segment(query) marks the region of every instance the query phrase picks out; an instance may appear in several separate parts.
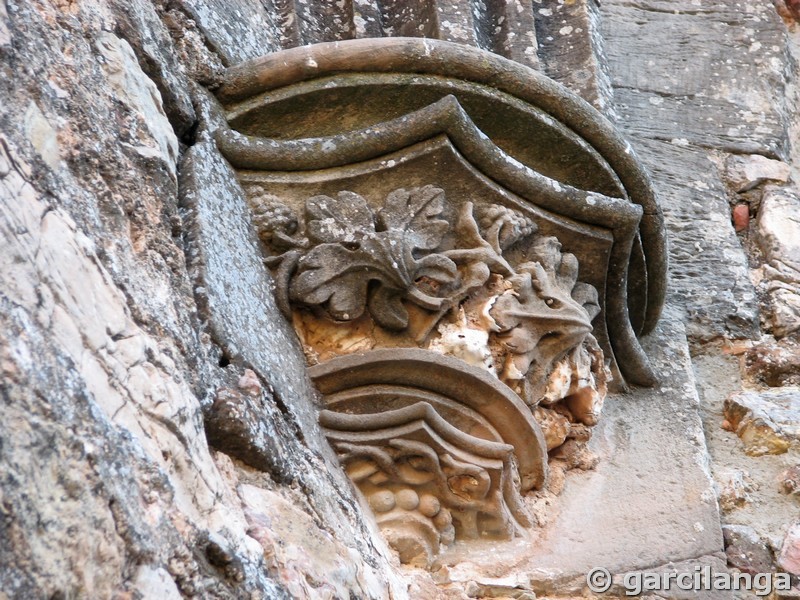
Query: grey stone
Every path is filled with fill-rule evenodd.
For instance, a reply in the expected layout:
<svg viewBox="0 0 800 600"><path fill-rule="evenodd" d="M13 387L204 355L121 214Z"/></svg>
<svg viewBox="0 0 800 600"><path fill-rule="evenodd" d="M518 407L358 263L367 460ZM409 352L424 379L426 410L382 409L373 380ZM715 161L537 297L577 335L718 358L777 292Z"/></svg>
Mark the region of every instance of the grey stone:
<svg viewBox="0 0 800 600"><path fill-rule="evenodd" d="M316 394L305 372L305 361L296 336L275 305L272 280L262 260L244 196L233 172L210 141L204 140L191 148L184 158L182 166L182 200L189 231L189 263L196 277L195 292L213 335L231 360L240 361L267 379L279 402L283 403L300 429L312 440L318 435L316 446L321 453L326 448L318 428L313 404ZM292 399L303 399L293 404Z"/></svg>
<svg viewBox="0 0 800 600"><path fill-rule="evenodd" d="M626 130L648 138L661 140L684 139L694 145L722 149L739 153L760 154L775 158L787 158L788 134L784 96L788 59L784 38L786 29L770 2L741 4L733 0L722 0L698 5L690 0L667 2L660 0L610 0L601 4L605 45L618 112Z"/></svg>
<svg viewBox="0 0 800 600"><path fill-rule="evenodd" d="M7 9L4 2L3 4L0 4L0 47L5 47L10 45L11 39L11 35L8 26L8 18Z"/></svg>
<svg viewBox="0 0 800 600"><path fill-rule="evenodd" d="M533 561L538 570L580 575L601 563L613 573L642 569L650 565L713 554L722 550L722 539L715 493L706 462L705 442L698 412L698 402L682 323L675 310L668 307L656 331L645 340L662 384L650 391L640 390L607 399L603 416L589 445L601 458L595 470L581 473L568 480L559 502L558 515L547 528ZM592 497L603 497L602 503L586 502Z"/></svg>
<svg viewBox="0 0 800 600"><path fill-rule="evenodd" d="M247 394L229 395L207 408L211 438L235 456L260 469L276 468L275 477L283 481L300 481L314 510L325 516L327 524L341 541L368 554L378 552L370 549L368 534L353 500L349 495L349 485L317 423L316 393L305 370L305 361L297 339L275 305L271 279L263 263L242 191L233 172L203 132L202 140L186 154L182 167L182 199L187 227L189 268L195 280L195 292L201 314L208 324L212 337L223 349L232 364L250 368L267 383L267 394L258 399ZM268 405L273 401L278 410Z"/></svg>
<svg viewBox="0 0 800 600"><path fill-rule="evenodd" d="M681 144L635 138L634 145L641 159L649 170L657 188L669 235L671 293L680 299L688 314L687 332L691 339L708 340L717 337L750 338L758 337L759 315L756 293L750 278L747 260L730 222L727 196L714 164L702 150Z"/></svg>
<svg viewBox="0 0 800 600"><path fill-rule="evenodd" d="M634 137L646 163L651 166L656 186L661 188L665 217L672 234L673 286L687 302L690 338L704 341L719 337L755 337L758 332L758 311L744 256L731 227L724 188L709 162L696 147L786 159L788 155L788 125L784 95L789 64L783 23L770 3L742 3L726 0L698 4L687 0L668 2L661 0L612 0L601 3L602 29L619 121L625 131ZM711 258L697 261L698 252ZM687 187L693 198L686 202ZM677 147L670 153L670 143Z"/></svg>
<svg viewBox="0 0 800 600"><path fill-rule="evenodd" d="M261 3L254 3L243 0L208 0L196 1L180 0L178 4L183 11L192 18L203 33L208 43L220 57L226 66L231 65L281 49L281 29L277 22L278 13L267 11Z"/></svg>
<svg viewBox="0 0 800 600"><path fill-rule="evenodd" d="M613 97L600 28L599 3L595 0L582 0L575 2L539 1L532 6L536 17L536 27L542 70L549 76L578 94L608 116L614 115Z"/></svg>
<svg viewBox="0 0 800 600"><path fill-rule="evenodd" d="M195 115L191 100L188 81L174 48L168 31L151 4L143 1L130 2L118 0L114 0L112 4L119 19L119 33L133 48L142 69L155 83L162 97L164 109L178 136L187 134L195 122Z"/></svg>
<svg viewBox="0 0 800 600"><path fill-rule="evenodd" d="M147 586L148 574L134 580L139 565L165 570L182 595L208 598L283 597L278 571L265 563L264 550L250 536L237 494L239 475L257 480L255 485L289 495L313 533L340 541L325 564L347 565L339 578L343 597L380 597L390 592L404 598L404 587L377 535L364 523L344 477L312 451L266 389L261 417L271 419L292 465L292 485L283 485L207 446L202 407L235 368L219 369L217 350L200 320L184 255L175 171L179 145L158 100L161 93L142 69L142 55L135 56L123 27L116 30L118 14L102 1L89 1L67 7L42 2L0 3L12 43L0 46L0 422L0 594L12 597L123 597ZM209 532L224 539L237 558L236 574L208 562L203 541ZM26 136L24 115L32 100L56 135L33 136L46 156ZM41 141L54 140L59 150L59 162ZM310 395L288 398L300 407ZM178 72L163 79L174 83Z"/></svg>

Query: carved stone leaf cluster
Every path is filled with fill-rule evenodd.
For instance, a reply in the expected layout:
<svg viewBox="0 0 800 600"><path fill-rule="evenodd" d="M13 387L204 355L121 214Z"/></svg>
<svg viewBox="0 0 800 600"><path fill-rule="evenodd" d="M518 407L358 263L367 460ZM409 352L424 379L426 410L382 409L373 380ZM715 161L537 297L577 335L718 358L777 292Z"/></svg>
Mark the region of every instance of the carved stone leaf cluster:
<svg viewBox="0 0 800 600"><path fill-rule="evenodd" d="M383 208L375 215L361 196L347 191L340 192L336 197L316 196L306 201L305 238L294 240L295 247L309 249L302 256L296 257L297 250L289 252L285 260L296 260L295 270L288 280L279 280L279 293L291 301L314 306L324 306L325 311L335 320L348 321L360 317L367 308L378 324L392 330L402 330L408 325L408 313L402 301L408 300L426 308L439 308L441 300L427 295L416 287L415 281L423 277L440 284L451 284L457 276L457 265L445 255L427 253L439 246L448 224L439 217L443 209L443 192L431 185L410 190L399 189L389 194ZM274 229L266 227L261 239L274 240Z"/></svg>
<svg viewBox="0 0 800 600"><path fill-rule="evenodd" d="M391 191L377 210L355 192L313 196L305 202L303 219L262 190L251 190L250 198L259 235L274 255L266 260L275 272L279 301L293 320L313 362L323 361L317 366L365 373L362 383L327 397L321 423L351 478L369 500L384 534L405 562L425 565L456 539L511 538L530 524L521 494L542 485L547 468L547 451L556 449L575 434L587 439L585 427L595 424L601 410L607 375L602 353L592 335L592 320L600 310L596 289L578 281L579 265L574 255L563 252L556 237L539 235L533 221L515 209L495 204L447 203L442 189L430 185ZM413 378L405 369L450 365L451 356L464 364L443 397L429 391L438 369L428 378ZM404 367L399 357L412 348L421 355L411 354L416 366ZM379 365L380 347L388 345L391 351L386 368ZM351 367L339 367L336 357L356 360ZM487 424L492 411L502 410L503 417ZM489 380L481 394L476 388L481 377ZM536 468L531 467L530 448L536 448ZM386 387L406 379L410 385ZM523 256L510 263L506 255Z"/></svg>

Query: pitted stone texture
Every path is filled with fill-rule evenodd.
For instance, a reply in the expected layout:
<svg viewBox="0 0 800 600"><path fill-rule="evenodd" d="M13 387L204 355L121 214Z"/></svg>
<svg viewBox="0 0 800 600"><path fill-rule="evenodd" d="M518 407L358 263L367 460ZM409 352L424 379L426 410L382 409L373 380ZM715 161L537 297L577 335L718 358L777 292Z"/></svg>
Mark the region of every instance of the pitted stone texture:
<svg viewBox="0 0 800 600"><path fill-rule="evenodd" d="M793 191L769 186L764 193L756 225L756 243L763 254L764 264L759 270L760 281L759 288L765 293L767 300L766 327L777 337L783 337L800 330L800 197Z"/></svg>
<svg viewBox="0 0 800 600"><path fill-rule="evenodd" d="M380 556L380 550L370 547L369 536L348 493L348 484L318 426L314 401L316 394L306 374L304 358L289 323L281 316L275 305L270 277L261 260L242 191L233 172L204 134L203 139L188 152L182 165L183 205L186 212L189 264L196 281L195 291L202 315L207 321L213 337L222 347L232 363L250 367L267 382L268 394L254 396L248 390L217 399L208 411L210 437L221 448L256 468L275 470L273 474L280 482L302 481L310 505L326 518L326 525L341 542L367 555Z"/></svg>
<svg viewBox="0 0 800 600"><path fill-rule="evenodd" d="M772 552L767 543L751 528L747 526L731 525L724 525L723 530L725 545L725 551L729 565L741 571L753 574L760 573L769 573L774 571L774 562Z"/></svg>
<svg viewBox="0 0 800 600"><path fill-rule="evenodd" d="M800 522L795 521L789 528L784 539L777 561L778 566L785 571L795 576L800 576Z"/></svg>
<svg viewBox="0 0 800 600"><path fill-rule="evenodd" d="M617 573L639 569L654 564L713 554L722 550L722 540L715 494L708 469L704 437L698 411L698 403L686 340L681 320L673 308L667 307L658 328L646 339L646 348L660 377L660 386L648 391L640 390L611 399L606 405L604 418L598 425L589 446L599 455L600 461L595 470L577 474L569 479L559 502L558 515L548 527L534 563L539 569L562 574L588 572L602 555L603 566ZM603 497L603 502L586 502L593 497Z"/></svg>
<svg viewBox="0 0 800 600"><path fill-rule="evenodd" d="M757 228L757 241L767 262L781 262L800 274L800 197L791 191L775 187L771 187L766 190L761 205Z"/></svg>
<svg viewBox="0 0 800 600"><path fill-rule="evenodd" d="M183 176L183 205L189 229L189 261L194 270L197 284L195 291L214 336L229 357L253 368L267 378L276 395L287 405L294 398L313 399L315 393L305 372L303 355L295 335L275 305L271 277L262 262L243 193L234 173L217 151L212 142L204 140L192 147L185 157L181 169ZM304 433L313 441L319 433L313 406L309 401L306 406L298 405L288 410ZM315 446L321 451L322 446L319 440Z"/></svg>
<svg viewBox="0 0 800 600"><path fill-rule="evenodd" d="M702 341L722 336L754 338L758 333L758 312L743 253L730 224L730 212L721 180L697 147L786 159L788 150L788 127L784 95L789 64L784 27L771 2L743 3L732 0L696 3L691 0L610 0L601 4L604 40L619 121L653 171L655 185L662 190L662 204L672 236L675 288L687 302L690 337ZM686 189L690 189L692 197L687 203ZM678 147L669 153L669 143Z"/></svg>
<svg viewBox="0 0 800 600"><path fill-rule="evenodd" d="M784 162L767 158L761 155L732 155L727 158L725 163L726 179L736 193L748 191L765 182L769 181L785 183L790 179L790 166Z"/></svg>
<svg viewBox="0 0 800 600"><path fill-rule="evenodd" d="M254 4L238 0L231 2L208 0L197 2L181 1L176 5L196 23L210 46L228 66L278 50L316 43L374 37L426 37L465 44L490 51L534 68L540 66L534 13L530 3L522 0L494 0L490 2L475 2L471 0L434 0L399 2L392 0L270 0Z"/></svg>
<svg viewBox="0 0 800 600"><path fill-rule="evenodd" d="M800 343L790 337L777 341L773 338L766 336L759 344L751 347L744 352L743 375L751 381L771 387L778 387L786 385L800 386Z"/></svg>
<svg viewBox="0 0 800 600"><path fill-rule="evenodd" d="M731 428L743 440L745 453L755 457L765 454L782 454L788 451L792 444L800 441L800 387L787 386L780 388L773 388L763 391L745 391L731 396L724 404L725 416Z"/></svg>
<svg viewBox="0 0 800 600"><path fill-rule="evenodd" d="M201 2L181 0L178 5L197 25L204 35L207 42L227 66L250 59L281 49L281 39L282 31L279 21L280 14L274 10L268 10L260 3L247 2L246 0L202 0Z"/></svg>
<svg viewBox="0 0 800 600"><path fill-rule="evenodd" d="M132 46L142 68L157 87L163 101L164 109L179 136L187 134L196 119L189 92L189 85L184 66L179 61L178 54L172 44L169 32L151 3L146 0L115 0L113 6L118 19L118 34Z"/></svg>
<svg viewBox="0 0 800 600"><path fill-rule="evenodd" d="M270 589L269 578L260 568L261 558L246 542L244 519L208 450L199 417L200 404L189 386L190 376L173 340L153 338L134 322L125 298L97 257L94 241L79 230L63 208L48 206L45 197L27 181L29 167L4 139L0 153L0 237L2 241L0 355L0 421L3 459L1 468L3 513L0 564L15 566L0 569L0 589L16 597L50 597L58 591L105 598L124 585L127 570L137 564L168 568L172 580L184 593L226 594L223 580L203 584L194 540L205 531L223 532L250 573L243 587L252 591Z"/></svg>
<svg viewBox="0 0 800 600"><path fill-rule="evenodd" d="M64 5L37 1L0 4L0 100L0 430L0 566L0 590L12 597L122 597L159 586L166 596L173 587L162 577L165 571L183 596L228 598L251 593L273 599L283 593L265 564L262 548L247 535L248 526L229 474L237 470L226 456L208 451L201 410L225 379L216 350L200 323L184 258L176 172L178 118L160 99L159 85L173 85L179 74L171 72L156 86L145 73L149 58L136 41L148 37L118 25L116 9L101 0ZM347 583L356 597L382 597L388 584L403 598L404 587L392 572L385 551L375 547L346 486L332 481L327 465L304 444L293 427L274 419L272 423L283 434L298 488L297 506L350 549L345 556L364 573L372 569L383 581L372 589L355 578ZM221 539L225 552L208 558L208 538ZM31 125L26 132L25 115L34 99ZM265 476L259 485L286 490ZM267 391L272 415L283 414ZM311 400L298 395L289 401L300 404ZM4 30L14 44L4 44Z"/></svg>

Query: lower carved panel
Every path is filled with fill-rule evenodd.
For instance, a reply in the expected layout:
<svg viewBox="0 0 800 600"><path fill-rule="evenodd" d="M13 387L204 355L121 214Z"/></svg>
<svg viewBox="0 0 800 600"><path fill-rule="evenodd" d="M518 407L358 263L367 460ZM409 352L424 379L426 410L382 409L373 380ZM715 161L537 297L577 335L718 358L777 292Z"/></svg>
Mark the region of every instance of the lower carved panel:
<svg viewBox="0 0 800 600"><path fill-rule="evenodd" d="M437 353L419 349L391 349L337 358L311 368L311 375L325 395L326 407L319 420L351 479L367 499L386 538L404 563L427 567L438 552L456 541L483 538L510 539L532 523L521 498L525 491L541 487L547 471L545 438L530 410L508 387L482 370Z"/></svg>

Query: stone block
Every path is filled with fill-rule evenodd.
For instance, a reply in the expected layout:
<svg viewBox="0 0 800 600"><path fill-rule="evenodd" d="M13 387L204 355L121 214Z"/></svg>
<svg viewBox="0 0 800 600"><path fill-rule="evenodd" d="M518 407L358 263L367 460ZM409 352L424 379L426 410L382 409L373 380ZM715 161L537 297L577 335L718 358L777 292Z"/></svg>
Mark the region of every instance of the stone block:
<svg viewBox="0 0 800 600"><path fill-rule="evenodd" d="M742 572L746 572L754 575L758 573L772 573L775 567L772 552L767 544L751 527L738 525L724 525L723 530L726 557L729 565Z"/></svg>
<svg viewBox="0 0 800 600"><path fill-rule="evenodd" d="M725 172L727 181L736 192L746 192L767 181L772 181L784 183L788 181L790 176L790 166L784 162L767 158L761 155L756 154L752 155L730 155L725 163Z"/></svg>
<svg viewBox="0 0 800 600"><path fill-rule="evenodd" d="M800 388L788 386L781 388L773 388L763 391L747 391L735 394L725 401L724 413L730 427L744 442L746 454L756 456L766 454L781 454L787 452L792 442L800 441Z"/></svg>

